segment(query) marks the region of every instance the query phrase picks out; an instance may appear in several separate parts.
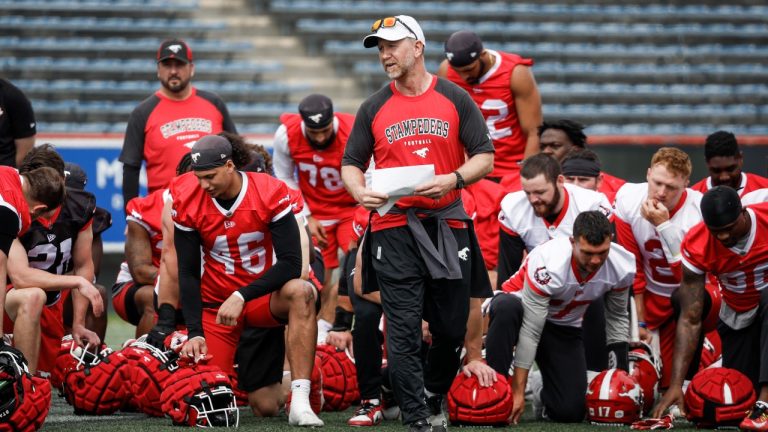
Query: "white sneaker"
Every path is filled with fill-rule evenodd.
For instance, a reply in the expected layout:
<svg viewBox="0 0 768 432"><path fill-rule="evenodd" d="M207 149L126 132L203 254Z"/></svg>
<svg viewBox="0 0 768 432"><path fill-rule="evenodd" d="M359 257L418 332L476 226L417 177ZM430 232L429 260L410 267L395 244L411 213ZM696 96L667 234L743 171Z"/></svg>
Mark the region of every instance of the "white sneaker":
<svg viewBox="0 0 768 432"><path fill-rule="evenodd" d="M529 401L533 399L534 391L539 391L543 386L543 380L540 369L530 371L527 382L524 395L525 400Z"/></svg>
<svg viewBox="0 0 768 432"><path fill-rule="evenodd" d="M294 406L289 413L289 425L294 426L316 427L320 427L324 426L324 422L307 406L304 410Z"/></svg>

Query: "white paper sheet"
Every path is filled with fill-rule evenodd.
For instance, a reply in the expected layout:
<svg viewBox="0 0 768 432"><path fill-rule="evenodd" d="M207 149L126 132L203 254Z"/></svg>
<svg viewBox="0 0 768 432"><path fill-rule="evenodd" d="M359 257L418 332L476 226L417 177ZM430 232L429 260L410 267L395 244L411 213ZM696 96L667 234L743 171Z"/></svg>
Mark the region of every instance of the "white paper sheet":
<svg viewBox="0 0 768 432"><path fill-rule="evenodd" d="M434 164L378 169L372 171L371 180L371 189L377 192L385 193L389 195L389 200L381 207L376 210L382 217L394 205L396 201L403 197L412 195L416 186L433 179L435 175Z"/></svg>

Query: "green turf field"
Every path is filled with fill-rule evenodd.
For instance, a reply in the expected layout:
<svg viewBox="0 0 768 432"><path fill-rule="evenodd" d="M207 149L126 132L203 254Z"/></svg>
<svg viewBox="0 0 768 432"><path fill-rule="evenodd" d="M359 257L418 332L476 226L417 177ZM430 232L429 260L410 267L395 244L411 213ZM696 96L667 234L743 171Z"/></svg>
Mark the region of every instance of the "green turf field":
<svg viewBox="0 0 768 432"><path fill-rule="evenodd" d="M179 432L180 428L172 426L168 418L147 418L144 414L126 413L118 413L110 416L94 417L73 415L73 410L63 399L54 394L50 413L42 430L51 431L82 432L86 431L135 432L142 430ZM612 429L622 429L629 430L629 428L601 427L584 424L579 425L532 422L530 410L520 425L509 427L519 431L598 431ZM286 417L263 419L253 417L247 409L240 409L240 427L268 432L279 432L299 429L288 426ZM133 328L111 313L106 339L107 345L118 350L124 340L133 337ZM349 431L353 429L345 425L346 421L355 409L351 409L346 412L329 412L320 414L326 425L322 430L329 431ZM380 431L402 431L406 429L397 421L390 421L370 430ZM675 429L695 429L691 425L684 422L675 423ZM451 430L488 430L489 428L452 427Z"/></svg>

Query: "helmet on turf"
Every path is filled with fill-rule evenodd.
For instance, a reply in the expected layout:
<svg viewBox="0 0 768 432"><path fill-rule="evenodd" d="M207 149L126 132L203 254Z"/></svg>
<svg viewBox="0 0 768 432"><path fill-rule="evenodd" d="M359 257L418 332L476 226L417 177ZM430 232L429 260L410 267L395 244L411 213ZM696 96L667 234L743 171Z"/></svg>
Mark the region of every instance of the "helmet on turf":
<svg viewBox="0 0 768 432"><path fill-rule="evenodd" d="M144 342L144 339L140 338L126 345L121 351L128 361L130 378L127 383L130 396L141 411L151 416L162 417L161 394L166 382L179 367L177 362L178 354L173 351L164 351Z"/></svg>
<svg viewBox="0 0 768 432"><path fill-rule="evenodd" d="M695 424L700 428L707 428L725 426L737 426L756 402L756 395L752 382L743 374L737 370L720 367L715 367L699 371L691 381L685 394L685 410L687 419Z"/></svg>
<svg viewBox="0 0 768 432"><path fill-rule="evenodd" d="M643 391L643 402L644 400L643 412L646 414L650 413L658 396L658 385L660 380L662 367L660 356L656 355L648 344L643 343L640 347L635 348L630 351L628 355L630 376L639 384Z"/></svg>
<svg viewBox="0 0 768 432"><path fill-rule="evenodd" d="M447 395L448 412L451 424L484 425L509 425L509 417L513 408L513 401L511 389L506 378L497 372L497 380L489 387L481 387L475 375L468 377L462 373L455 378Z"/></svg>
<svg viewBox="0 0 768 432"><path fill-rule="evenodd" d="M125 384L130 379L129 372L130 368L128 361L120 351L114 351L103 344L100 351L91 351L90 345L81 347L72 342L70 349L70 359L63 361L63 388L65 397L68 403L74 407L76 414L84 414L103 415L113 413L122 407L128 398L129 390Z"/></svg>
<svg viewBox="0 0 768 432"><path fill-rule="evenodd" d="M239 413L236 401L228 375L218 367L202 361L194 364L183 363L179 369L174 373L173 379L168 381L161 394L162 409L165 414L171 418L174 424L205 427L219 426L228 427L237 427L239 423Z"/></svg>
<svg viewBox="0 0 768 432"><path fill-rule="evenodd" d="M47 379L30 376L26 361L22 355L9 351L1 351L0 356L0 424L10 425L10 430L36 431L41 427L47 416L50 407L51 397L51 387Z"/></svg>
<svg viewBox="0 0 768 432"><path fill-rule="evenodd" d="M355 365L347 351L337 351L336 348L330 345L318 345L316 349L316 356L320 361L320 368L322 376L323 410L328 411L342 411L347 409L353 403L359 401L359 391Z"/></svg>
<svg viewBox="0 0 768 432"><path fill-rule="evenodd" d="M598 424L630 424L640 419L643 405L643 391L639 384L624 371L620 369L609 369L603 371L594 378L590 383L587 390L586 398L587 414L590 422Z"/></svg>

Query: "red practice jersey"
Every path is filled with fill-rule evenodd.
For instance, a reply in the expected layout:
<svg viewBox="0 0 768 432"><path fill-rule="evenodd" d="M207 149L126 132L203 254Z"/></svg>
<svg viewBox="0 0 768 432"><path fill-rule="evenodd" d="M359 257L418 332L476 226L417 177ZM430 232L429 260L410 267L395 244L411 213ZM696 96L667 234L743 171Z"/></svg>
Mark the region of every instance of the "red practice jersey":
<svg viewBox="0 0 768 432"><path fill-rule="evenodd" d="M768 236L768 204L764 203L747 207L747 211L752 223L744 249L730 248L726 247L712 235L703 223L698 224L687 233L682 244L682 260L686 268L698 274L711 273L718 279L722 290L722 297L726 305L735 312L742 313L757 308L760 297L760 291L768 287L768 244L765 240Z"/></svg>
<svg viewBox="0 0 768 432"><path fill-rule="evenodd" d="M762 188L768 188L768 178L767 178L751 173L742 172L740 185L737 191L742 198L746 194ZM712 184L711 177L706 177L691 187L693 189L698 191L703 194L712 188Z"/></svg>
<svg viewBox="0 0 768 432"><path fill-rule="evenodd" d="M188 173L176 178L171 184L171 193L173 200L172 214L175 225L181 230L193 230L199 232L204 257L201 281L201 296L203 302L221 303L229 297L231 293L257 279L273 265L275 257L269 223L291 215L293 209L289 189L284 183L265 173L243 173L243 186L235 202L229 210L224 209L212 198L200 188L194 173Z"/></svg>
<svg viewBox="0 0 768 432"><path fill-rule="evenodd" d="M274 160L276 175L279 179L286 176L292 179L295 168L298 175L298 186L313 216L320 220L338 220L350 217L358 204L344 187L341 178L341 161L348 138L354 122L354 116L346 113L335 113L335 139L328 147L321 150L313 148L305 136L304 124L300 115L291 113L280 115L281 126L275 135L275 153Z"/></svg>
<svg viewBox="0 0 768 432"><path fill-rule="evenodd" d="M19 230L17 236L23 235L30 226L31 222L30 210L23 194L22 187L21 178L17 170L13 168L5 166L0 166L0 205L9 209L17 215L19 220L17 229Z"/></svg>
<svg viewBox="0 0 768 432"><path fill-rule="evenodd" d="M446 78L458 85L468 92L482 112L493 141L496 152L494 162L494 169L490 176L495 177L502 177L514 171L519 171L520 167L518 163L523 159L526 143L526 138L522 131L517 114L514 96L511 89L511 80L514 69L519 65L532 66L534 60L521 57L517 55L488 49L488 51L496 60L491 67L479 80L478 84L472 85L466 83L450 66L447 70Z"/></svg>

